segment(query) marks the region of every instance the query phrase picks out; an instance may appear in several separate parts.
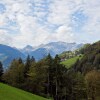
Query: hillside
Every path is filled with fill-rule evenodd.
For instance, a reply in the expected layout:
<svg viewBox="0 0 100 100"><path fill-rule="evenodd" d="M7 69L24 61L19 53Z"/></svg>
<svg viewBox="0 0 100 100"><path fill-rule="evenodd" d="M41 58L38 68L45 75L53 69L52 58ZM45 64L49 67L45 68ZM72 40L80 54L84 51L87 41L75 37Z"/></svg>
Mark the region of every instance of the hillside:
<svg viewBox="0 0 100 100"><path fill-rule="evenodd" d="M84 55L81 60L74 65L74 69L77 71L79 71L85 73L86 73L91 70L95 69L100 70L100 41L99 41L95 43L86 47L83 51Z"/></svg>
<svg viewBox="0 0 100 100"><path fill-rule="evenodd" d="M2 61L3 65L7 67L11 62L13 59L21 57L24 58L25 57L23 53L22 53L18 50L9 46L0 44L0 61Z"/></svg>
<svg viewBox="0 0 100 100"><path fill-rule="evenodd" d="M80 56L76 56L69 59L61 62L61 64L65 65L67 68L70 68L77 60L82 58L84 56L82 55Z"/></svg>
<svg viewBox="0 0 100 100"><path fill-rule="evenodd" d="M48 100L44 98L30 93L24 91L10 86L0 83L0 100Z"/></svg>

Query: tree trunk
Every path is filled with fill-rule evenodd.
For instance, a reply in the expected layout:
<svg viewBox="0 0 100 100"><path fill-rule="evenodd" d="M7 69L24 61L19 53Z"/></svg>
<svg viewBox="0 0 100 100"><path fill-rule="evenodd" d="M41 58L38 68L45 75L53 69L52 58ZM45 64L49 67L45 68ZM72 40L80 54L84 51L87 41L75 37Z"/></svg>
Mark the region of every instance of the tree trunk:
<svg viewBox="0 0 100 100"><path fill-rule="evenodd" d="M57 83L58 85L57 80L57 65L56 67L56 100L58 100L58 88Z"/></svg>
<svg viewBox="0 0 100 100"><path fill-rule="evenodd" d="M49 70L48 72L48 80L47 91L47 99L50 95L49 94L49 86L50 82L49 77Z"/></svg>
<svg viewBox="0 0 100 100"><path fill-rule="evenodd" d="M56 100L59 100L57 99L58 97L58 91L57 82L57 78L56 80Z"/></svg>

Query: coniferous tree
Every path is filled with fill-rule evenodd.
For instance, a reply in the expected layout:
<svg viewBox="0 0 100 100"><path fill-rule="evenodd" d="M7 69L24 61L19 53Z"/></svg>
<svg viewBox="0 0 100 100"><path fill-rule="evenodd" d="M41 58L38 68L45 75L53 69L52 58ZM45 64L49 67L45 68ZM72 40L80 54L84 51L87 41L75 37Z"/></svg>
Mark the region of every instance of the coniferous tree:
<svg viewBox="0 0 100 100"><path fill-rule="evenodd" d="M25 64L24 75L26 79L28 76L28 72L31 66L31 59L29 55L28 54Z"/></svg>
<svg viewBox="0 0 100 100"><path fill-rule="evenodd" d="M46 67L45 62L44 60L40 60L42 61L32 63L32 64L28 72L28 79L27 88L28 86L30 90L28 91L30 91L37 94L42 95L46 92L44 92L45 87L45 83L47 75L46 70L47 65Z"/></svg>
<svg viewBox="0 0 100 100"><path fill-rule="evenodd" d="M56 55L54 59L53 66L53 85L55 88L54 92L55 90L54 95L54 100L58 100L59 94L57 93L60 93L60 86L61 80L60 80L62 76L63 71L63 67L60 63L60 59L58 55Z"/></svg>
<svg viewBox="0 0 100 100"><path fill-rule="evenodd" d="M0 80L1 82L1 77L3 74L3 66L1 62L0 63Z"/></svg>
<svg viewBox="0 0 100 100"><path fill-rule="evenodd" d="M32 56L30 60L31 60L31 64L33 62L34 63L35 62L35 58Z"/></svg>
<svg viewBox="0 0 100 100"><path fill-rule="evenodd" d="M58 94L58 69L59 71L58 67L60 62L60 57L59 59L58 55L56 55L54 60L54 64L56 68L56 80L55 78L56 82L56 97Z"/></svg>
<svg viewBox="0 0 100 100"><path fill-rule="evenodd" d="M19 64L22 64L23 62L22 58L19 58L18 60Z"/></svg>
<svg viewBox="0 0 100 100"><path fill-rule="evenodd" d="M47 58L46 56L46 61L47 69L46 67L47 71L47 85L46 83L47 89L47 97L52 96L52 72L53 60L50 54L48 54Z"/></svg>

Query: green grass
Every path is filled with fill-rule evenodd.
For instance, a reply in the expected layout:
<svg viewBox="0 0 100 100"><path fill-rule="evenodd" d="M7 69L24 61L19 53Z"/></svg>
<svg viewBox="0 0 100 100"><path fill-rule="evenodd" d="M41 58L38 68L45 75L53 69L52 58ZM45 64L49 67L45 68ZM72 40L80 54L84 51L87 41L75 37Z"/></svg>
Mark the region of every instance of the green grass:
<svg viewBox="0 0 100 100"><path fill-rule="evenodd" d="M24 91L10 86L0 83L0 100L49 100L44 98L43 97L32 94L28 92L26 92Z"/></svg>
<svg viewBox="0 0 100 100"><path fill-rule="evenodd" d="M77 56L69 59L61 62L61 64L65 65L68 69L69 68L78 60L76 59L80 59L84 56L82 54L81 56Z"/></svg>

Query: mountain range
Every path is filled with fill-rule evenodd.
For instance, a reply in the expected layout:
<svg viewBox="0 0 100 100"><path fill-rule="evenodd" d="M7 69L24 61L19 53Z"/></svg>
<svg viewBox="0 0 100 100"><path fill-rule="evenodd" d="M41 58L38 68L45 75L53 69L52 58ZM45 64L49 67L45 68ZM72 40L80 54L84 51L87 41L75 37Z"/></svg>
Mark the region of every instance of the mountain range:
<svg viewBox="0 0 100 100"><path fill-rule="evenodd" d="M36 47L31 47L33 46L28 45L25 47L21 49L16 48L5 45L0 44L0 61L2 61L4 66L7 67L13 59L21 57L23 59L24 59L28 56L26 55L35 56L33 57L37 60L43 59L41 58L45 57L49 52L52 56L53 57L57 54L59 54L65 51L72 51L77 49L83 46L84 44L71 43L61 42L51 42L47 44L42 44Z"/></svg>
<svg viewBox="0 0 100 100"><path fill-rule="evenodd" d="M28 55L28 54L35 57L36 60L38 60L44 57L49 53L52 55L53 58L56 54L59 54L65 51L72 51L77 49L83 46L83 44L70 43L62 42L51 42L47 44L42 44L36 47L31 47L33 46L27 45L27 46L20 50L24 55Z"/></svg>
<svg viewBox="0 0 100 100"><path fill-rule="evenodd" d="M25 56L23 53L16 49L6 45L0 44L0 61L3 63L4 67L7 67L12 60L16 58L20 58L18 57L24 58Z"/></svg>

